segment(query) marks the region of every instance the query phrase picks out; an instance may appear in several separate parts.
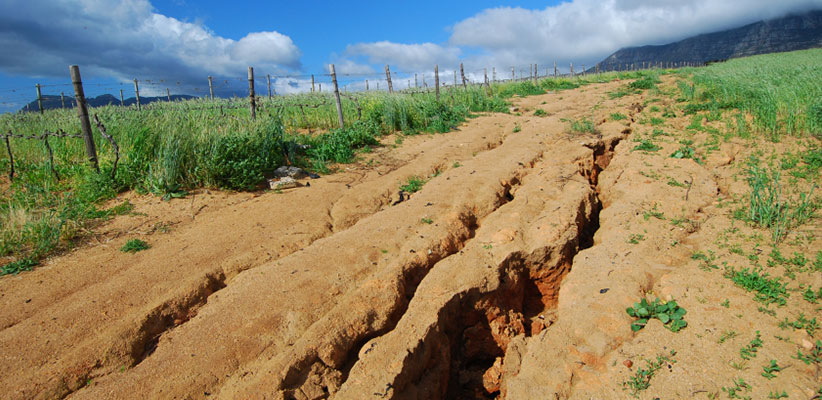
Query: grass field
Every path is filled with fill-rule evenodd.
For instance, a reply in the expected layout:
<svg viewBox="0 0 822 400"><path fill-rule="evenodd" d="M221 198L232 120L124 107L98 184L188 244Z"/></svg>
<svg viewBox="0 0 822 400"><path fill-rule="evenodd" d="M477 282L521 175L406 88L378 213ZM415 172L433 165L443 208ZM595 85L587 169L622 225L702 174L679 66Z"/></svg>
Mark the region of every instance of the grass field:
<svg viewBox="0 0 822 400"><path fill-rule="evenodd" d="M29 269L45 256L69 247L90 230L92 221L131 211L128 202L103 210L101 203L128 189L168 198L186 196L186 191L203 187L237 190L257 190L274 169L287 162L326 174L334 164L355 161L357 152L379 144L378 137L391 133L406 135L447 132L478 112L508 112L508 98L573 88L592 83L623 79L637 79L623 91L656 89L657 76L668 71L645 71L583 76L573 79L541 79L536 86L530 81L444 89L439 103L432 93L396 93L374 92L349 94L342 99L347 128L339 130L331 93L303 94L261 99L256 120L251 120L246 99L155 103L139 111L112 106L93 109L120 146L121 160L115 175L111 174L114 157L112 147L95 133L102 173L96 174L86 163L81 139L50 138L59 180L53 176L42 141L11 139L17 176L14 182L4 184L0 198L0 262L4 274ZM680 86L686 111L735 109L753 117L755 130L776 139L781 134L802 135L821 131L822 107L819 84L820 67L812 62L822 54L820 49L737 60L700 69L680 70L683 82ZM7 130L19 134L34 134L61 129L72 134L79 131L75 110L50 110L43 114L7 114L0 117ZM9 171L8 155L0 156L0 170Z"/></svg>

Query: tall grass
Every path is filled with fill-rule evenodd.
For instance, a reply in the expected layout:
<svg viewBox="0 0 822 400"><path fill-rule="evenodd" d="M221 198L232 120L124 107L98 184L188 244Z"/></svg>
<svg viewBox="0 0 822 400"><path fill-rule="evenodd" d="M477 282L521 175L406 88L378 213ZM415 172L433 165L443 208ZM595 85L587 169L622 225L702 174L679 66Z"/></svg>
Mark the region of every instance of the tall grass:
<svg viewBox="0 0 822 400"><path fill-rule="evenodd" d="M692 102L685 112L733 108L752 114L755 127L776 139L782 134L801 136L807 134L822 136L822 61L822 48L801 51L764 55L732 60L698 69L688 68L681 72L687 76L692 76L694 86L680 85L683 97Z"/></svg>
<svg viewBox="0 0 822 400"><path fill-rule="evenodd" d="M187 190L205 186L243 191L259 188L277 167L287 162L327 173L329 164L352 162L359 148L376 145L381 135L397 132L408 135L424 132L448 132L476 112L507 112L509 96L542 93L547 89L573 88L591 81L556 81L539 83L495 84L490 88L477 86L443 89L439 103L433 93L402 93L368 92L344 96L342 102L346 123L345 129L339 129L335 107L330 93L312 93L260 99L256 119L251 120L246 99L195 100L147 105L140 113L134 109L109 106L92 109L89 113L98 115L119 145L122 157L113 175L114 149L94 132L102 172L98 175L86 164L83 141L69 138L50 138L49 143L54 151L55 167L60 179L54 177L46 160L46 151L41 141L11 139L17 178L2 189L0 197L0 274L15 273L32 267L39 260L57 250L72 246L75 240L91 229L94 221L118 213L117 209L104 209L101 204L121 191L131 189L168 198L184 196ZM43 115L33 113L1 115L0 119L6 130L23 135L62 130L72 133L79 132L75 110L47 110ZM9 158L2 152L0 168L8 172Z"/></svg>

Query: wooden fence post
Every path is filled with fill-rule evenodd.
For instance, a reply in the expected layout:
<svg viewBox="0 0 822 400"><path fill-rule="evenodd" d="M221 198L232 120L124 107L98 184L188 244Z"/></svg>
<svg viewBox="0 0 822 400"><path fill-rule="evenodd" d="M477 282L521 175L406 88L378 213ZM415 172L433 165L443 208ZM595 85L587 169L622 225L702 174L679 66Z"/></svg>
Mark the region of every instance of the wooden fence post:
<svg viewBox="0 0 822 400"><path fill-rule="evenodd" d="M65 93L61 92L61 108L65 108L65 101L64 94ZM122 90L121 91L122 93Z"/></svg>
<svg viewBox="0 0 822 400"><path fill-rule="evenodd" d="M168 89L167 87L167 96L168 102L171 102L170 91L169 87Z"/></svg>
<svg viewBox="0 0 822 400"><path fill-rule="evenodd" d="M436 88L435 89L436 97L436 101L439 102L440 100L440 95L439 80L438 65L435 65L435 84Z"/></svg>
<svg viewBox="0 0 822 400"><path fill-rule="evenodd" d="M454 78L454 88L456 88L458 84L457 75L457 73L456 68L453 72Z"/></svg>
<svg viewBox="0 0 822 400"><path fill-rule="evenodd" d="M462 83L465 89L467 89L467 86L464 72L463 63L460 63L460 73L462 81Z"/></svg>
<svg viewBox="0 0 822 400"><path fill-rule="evenodd" d="M538 71L537 64L534 64L534 70L532 79L535 86L537 86L538 75Z"/></svg>
<svg viewBox="0 0 822 400"><path fill-rule="evenodd" d="M124 96L123 89L120 89L121 106L122 107L124 107Z"/></svg>
<svg viewBox="0 0 822 400"><path fill-rule="evenodd" d="M572 78L574 77L574 73L573 62L570 62L570 77Z"/></svg>
<svg viewBox="0 0 822 400"><path fill-rule="evenodd" d="M85 144L86 152L87 156L97 172L99 172L99 168L95 143L93 139L92 133L83 86L78 65L70 65L70 73L74 89L77 106L77 113L80 120L83 137Z"/></svg>
<svg viewBox="0 0 822 400"><path fill-rule="evenodd" d="M492 82L496 82L496 72L495 67L492 67Z"/></svg>
<svg viewBox="0 0 822 400"><path fill-rule="evenodd" d="M385 66L385 69L386 77L388 85L388 89L389 93L393 93L393 88L389 66L387 63Z"/></svg>
<svg viewBox="0 0 822 400"><path fill-rule="evenodd" d="M9 134L11 134L11 132L8 133L3 135L5 142L9 158L10 165L9 180L13 182L14 178L15 171L14 168L14 160L12 152L10 145Z"/></svg>
<svg viewBox="0 0 822 400"><path fill-rule="evenodd" d="M511 81L514 82L515 80L515 67L512 66L511 69Z"/></svg>
<svg viewBox="0 0 822 400"><path fill-rule="evenodd" d="M366 84L366 91L369 91L369 82L366 78L365 82Z"/></svg>
<svg viewBox="0 0 822 400"><path fill-rule="evenodd" d="M268 92L268 96L269 100L272 96L271 83L271 81L270 74L267 74L267 80Z"/></svg>
<svg viewBox="0 0 822 400"><path fill-rule="evenodd" d="M418 75L416 72L414 75L415 79L414 80L414 85L415 89L418 88Z"/></svg>
<svg viewBox="0 0 822 400"><path fill-rule="evenodd" d="M344 129L344 123L343 112L340 97L336 75L335 68L334 64L330 64L330 69L334 91L336 108L338 116L338 120L340 129ZM386 70L388 68L386 65Z"/></svg>
<svg viewBox="0 0 822 400"><path fill-rule="evenodd" d="M213 87L212 76L208 76L209 92L209 99L212 100L214 99L214 94Z"/></svg>
<svg viewBox="0 0 822 400"><path fill-rule="evenodd" d="M249 96L251 116L252 119L256 119L256 110L255 95L254 80L254 76L253 67L248 67Z"/></svg>
<svg viewBox="0 0 822 400"><path fill-rule="evenodd" d="M140 95L139 92L138 80L135 78L134 80L134 84L136 100L138 111L141 111Z"/></svg>
<svg viewBox="0 0 822 400"><path fill-rule="evenodd" d="M313 93L315 90L315 83L314 76L312 73L311 78L311 92Z"/></svg>
<svg viewBox="0 0 822 400"><path fill-rule="evenodd" d="M582 76L584 77L586 73L585 64L582 64Z"/></svg>
<svg viewBox="0 0 822 400"><path fill-rule="evenodd" d="M557 63L555 60L554 65L554 78L557 78L558 76L558 72Z"/></svg>
<svg viewBox="0 0 822 400"><path fill-rule="evenodd" d="M37 83L36 86L37 99L39 111L42 115L44 112L42 102L41 91L41 87L39 83Z"/></svg>

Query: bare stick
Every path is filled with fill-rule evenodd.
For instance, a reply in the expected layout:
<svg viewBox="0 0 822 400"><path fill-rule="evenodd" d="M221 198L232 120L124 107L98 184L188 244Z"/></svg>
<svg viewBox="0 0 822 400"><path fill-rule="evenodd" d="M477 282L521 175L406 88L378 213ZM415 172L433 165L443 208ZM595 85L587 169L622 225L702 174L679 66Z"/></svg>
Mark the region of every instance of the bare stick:
<svg viewBox="0 0 822 400"><path fill-rule="evenodd" d="M344 122L343 113L338 86L334 64L330 64L330 69L334 91L337 112L338 114L338 121L340 126L340 130L344 128ZM386 65L386 71L388 71L388 67Z"/></svg>
<svg viewBox="0 0 822 400"><path fill-rule="evenodd" d="M168 102L171 102L170 90L171 89L167 88L167 96Z"/></svg>
<svg viewBox="0 0 822 400"><path fill-rule="evenodd" d="M465 89L467 89L466 80L464 72L463 64L461 62L460 64L460 73L462 81L462 83Z"/></svg>
<svg viewBox="0 0 822 400"><path fill-rule="evenodd" d="M213 76L208 76L209 90L209 99L213 101L214 95L212 77Z"/></svg>
<svg viewBox="0 0 822 400"><path fill-rule="evenodd" d="M440 100L440 95L439 80L438 65L435 65L435 82L436 90L435 88L436 96L436 101L439 102Z"/></svg>
<svg viewBox="0 0 822 400"><path fill-rule="evenodd" d="M54 162L53 153L51 148L48 142L48 133L44 133L42 136L43 141L48 153L49 158L50 168L53 174L59 182L60 178L54 166Z"/></svg>
<svg viewBox="0 0 822 400"><path fill-rule="evenodd" d="M269 100L272 96L271 83L271 79L270 74L267 74L267 78L268 94Z"/></svg>
<svg viewBox="0 0 822 400"><path fill-rule="evenodd" d="M11 135L11 131L9 131L8 134L4 135L5 142L10 162L10 165L9 180L13 182L15 170L14 169L14 160L10 146L9 135Z"/></svg>
<svg viewBox="0 0 822 400"><path fill-rule="evenodd" d="M253 67L248 67L249 96L251 116L252 119L256 119L256 108L255 97L254 80L254 76Z"/></svg>
<svg viewBox="0 0 822 400"><path fill-rule="evenodd" d="M315 90L315 87L314 76L312 73L311 78L311 88L312 94Z"/></svg>
<svg viewBox="0 0 822 400"><path fill-rule="evenodd" d="M93 139L91 127L89 119L87 106L79 68L76 64L70 67L70 73L75 93L77 105L77 113L80 120L87 156L97 172L99 172L99 168L95 143Z"/></svg>
<svg viewBox="0 0 822 400"><path fill-rule="evenodd" d="M42 115L44 113L42 101L41 91L41 87L39 83L36 86L37 99L39 111Z"/></svg>
<svg viewBox="0 0 822 400"><path fill-rule="evenodd" d="M115 152L115 159L111 175L111 178L114 179L116 175L116 172L120 156L119 146L118 145L112 136L108 135L105 126L101 122L95 113L94 118L95 122L102 136L109 141L113 148Z"/></svg>
<svg viewBox="0 0 822 400"><path fill-rule="evenodd" d="M393 93L393 88L389 66L390 65L386 64L385 69L386 77L388 85L388 89L389 93Z"/></svg>
<svg viewBox="0 0 822 400"><path fill-rule="evenodd" d="M121 106L122 107L124 107L124 96L123 89L120 89Z"/></svg>
<svg viewBox="0 0 822 400"><path fill-rule="evenodd" d="M141 106L139 90L138 81L135 77L134 81L134 85L136 98L136 102L138 110L139 111L141 111Z"/></svg>
<svg viewBox="0 0 822 400"><path fill-rule="evenodd" d="M65 101L64 94L65 93L61 92L61 108L65 108ZM122 89L121 92L122 94Z"/></svg>

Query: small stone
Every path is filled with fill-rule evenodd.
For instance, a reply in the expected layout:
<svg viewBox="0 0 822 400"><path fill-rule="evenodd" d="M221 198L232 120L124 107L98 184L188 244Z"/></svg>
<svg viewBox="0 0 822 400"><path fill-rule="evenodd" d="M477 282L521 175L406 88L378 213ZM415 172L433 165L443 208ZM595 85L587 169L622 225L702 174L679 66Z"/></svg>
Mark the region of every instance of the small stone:
<svg viewBox="0 0 822 400"><path fill-rule="evenodd" d="M294 178L288 177L284 177L276 181L273 179L269 180L269 185L271 189L276 190L280 190L284 189L295 188L299 186L298 182Z"/></svg>
<svg viewBox="0 0 822 400"><path fill-rule="evenodd" d="M542 332L545 328L546 327L544 322L542 319L538 319L534 321L533 321L531 325L531 336L535 336Z"/></svg>
<svg viewBox="0 0 822 400"><path fill-rule="evenodd" d="M623 360L623 365L625 365L628 369L632 368L633 364L634 363L630 360L625 360L624 362Z"/></svg>
<svg viewBox="0 0 822 400"><path fill-rule="evenodd" d="M300 168L292 166L281 166L274 171L274 176L276 177L283 178L287 177L295 179L301 179L306 177L309 175L305 171Z"/></svg>
<svg viewBox="0 0 822 400"><path fill-rule="evenodd" d="M802 344L801 342L802 347L809 351L813 349L816 346L812 342L806 339L802 339Z"/></svg>

